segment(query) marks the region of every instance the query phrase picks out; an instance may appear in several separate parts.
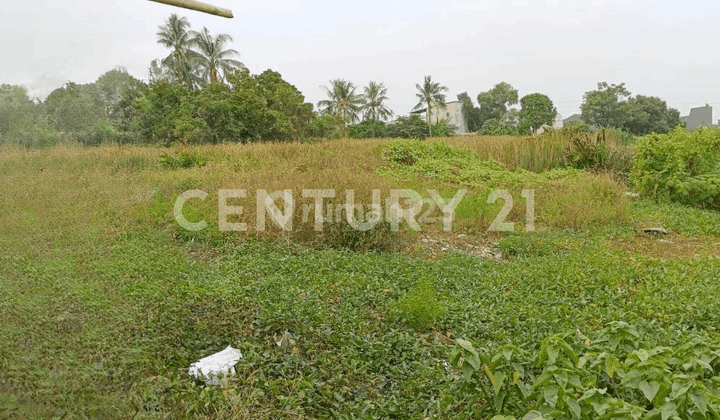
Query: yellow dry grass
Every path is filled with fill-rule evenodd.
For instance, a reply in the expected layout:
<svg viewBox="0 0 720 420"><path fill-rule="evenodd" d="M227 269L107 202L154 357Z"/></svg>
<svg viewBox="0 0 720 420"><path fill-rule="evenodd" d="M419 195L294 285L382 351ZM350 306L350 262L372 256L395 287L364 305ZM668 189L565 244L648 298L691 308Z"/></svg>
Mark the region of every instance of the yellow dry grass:
<svg viewBox="0 0 720 420"><path fill-rule="evenodd" d="M383 203L392 189L429 186L454 193L461 185L434 185L432 180L409 181L379 176L375 169L388 164L374 150L386 140L360 140L344 139L311 144L295 143L272 143L208 145L171 149L148 147L127 147L107 146L92 148L61 146L52 149L30 150L6 148L0 151L0 174L3 180L0 199L2 240L26 248L23 253L39 253L52 252L76 241L99 240L104 236L124 232L132 225L160 225L181 235L215 238L232 234L238 236L293 236L304 241L311 241L321 235L314 231L313 214L303 210L303 205L312 204L313 198L302 198L302 189L335 189L336 198L324 200L329 204L345 204L345 190L354 190L356 203L371 204L372 189L380 189ZM553 226L579 227L588 223L624 221L627 204L618 187L605 177L588 175L573 183L559 182L541 188L536 194L538 223ZM519 165L520 159L554 160L559 149L553 141L521 137L464 136L446 139L449 144L474 150L480 158L493 158L511 167ZM256 217L256 192L259 188L269 192L290 189L294 197L293 232L284 232L268 220L266 232L254 232ZM486 201L486 191L471 191L466 198L468 205L484 207L477 211L466 211L467 218L459 214L454 227L483 234L502 206L501 200L491 206ZM243 215L229 217L228 222L247 222L248 232L218 233L218 193L219 189L246 189L248 198L228 200L228 205L243 205ZM172 207L178 194L195 187L209 193L204 201L192 200L185 204L184 215L193 222L203 217L210 227L198 234L185 232L174 222ZM158 165L161 155L182 151L195 154L208 161L206 166L171 170ZM518 190L516 204L508 219L521 223L525 215ZM282 200L275 200L282 211ZM441 228L439 223L427 228ZM428 197L427 191L417 191Z"/></svg>

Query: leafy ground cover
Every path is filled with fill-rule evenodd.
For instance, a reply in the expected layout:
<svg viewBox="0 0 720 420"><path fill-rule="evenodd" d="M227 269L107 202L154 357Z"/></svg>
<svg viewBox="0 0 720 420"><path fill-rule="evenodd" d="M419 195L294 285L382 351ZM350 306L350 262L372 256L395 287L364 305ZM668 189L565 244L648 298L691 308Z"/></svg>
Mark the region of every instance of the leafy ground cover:
<svg viewBox="0 0 720 420"><path fill-rule="evenodd" d="M563 198L538 198L536 232L523 230L525 211L519 203L507 220L516 222L515 233L491 234L505 258L501 261L486 260L452 251L431 260L400 252L356 252L271 230L266 236L217 232L215 206L193 205L185 216L207 216L208 232L185 234L172 221L172 201L184 188L205 188L210 204L212 191L222 187L329 188L432 188L452 192L463 186L469 189L466 207L459 207L455 235L482 236L503 203L488 206L486 192L474 177L452 178L452 174L483 166L502 173L504 167L476 161L465 151L431 143L417 145L446 151L439 163L443 176L428 174L424 166L396 164L382 156L395 143L343 141L313 144L197 147L173 160L161 156L169 151L149 148L56 149L37 151L5 150L2 159L0 293L0 414L8 418L435 418L717 418L718 412L720 237L717 213L678 205L629 200L609 178L580 172L544 183L528 178L515 187L562 192ZM185 370L192 362L231 345L244 353L227 387L212 387L190 379ZM600 184L607 192L600 211L578 198L590 196ZM670 234L663 238L638 235L637 228L662 225ZM420 236L406 229L383 240L411 243ZM666 249L688 242L693 251L674 253ZM289 346L276 345L286 331L295 337ZM442 226L424 224L427 235ZM290 183L301 174L309 184ZM512 182L496 184L515 193ZM555 218L542 208L555 206ZM204 163L168 165L166 161Z"/></svg>

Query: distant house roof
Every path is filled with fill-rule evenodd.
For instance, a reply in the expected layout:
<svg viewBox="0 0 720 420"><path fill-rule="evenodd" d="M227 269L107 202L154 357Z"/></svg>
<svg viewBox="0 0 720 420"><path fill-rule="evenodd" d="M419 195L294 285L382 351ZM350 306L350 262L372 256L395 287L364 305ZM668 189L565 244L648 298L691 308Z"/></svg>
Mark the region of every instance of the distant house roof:
<svg viewBox="0 0 720 420"><path fill-rule="evenodd" d="M571 122L578 121L582 121L581 114L574 114L569 117L563 120L563 124L567 124Z"/></svg>
<svg viewBox="0 0 720 420"><path fill-rule="evenodd" d="M425 112L426 112L426 108L423 108L423 109L412 111L409 112L412 114L419 114ZM450 102L445 102L445 105L456 103L461 103L461 101L448 101Z"/></svg>

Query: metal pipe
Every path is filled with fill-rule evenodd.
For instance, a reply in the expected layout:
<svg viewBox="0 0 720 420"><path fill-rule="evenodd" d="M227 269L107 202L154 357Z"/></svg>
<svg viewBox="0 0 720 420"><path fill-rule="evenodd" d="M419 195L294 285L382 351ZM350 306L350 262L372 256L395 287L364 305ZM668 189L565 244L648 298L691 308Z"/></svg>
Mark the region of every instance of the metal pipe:
<svg viewBox="0 0 720 420"><path fill-rule="evenodd" d="M233 18L232 10L216 7L208 4L193 0L148 0L155 2L188 9L202 12L228 18Z"/></svg>

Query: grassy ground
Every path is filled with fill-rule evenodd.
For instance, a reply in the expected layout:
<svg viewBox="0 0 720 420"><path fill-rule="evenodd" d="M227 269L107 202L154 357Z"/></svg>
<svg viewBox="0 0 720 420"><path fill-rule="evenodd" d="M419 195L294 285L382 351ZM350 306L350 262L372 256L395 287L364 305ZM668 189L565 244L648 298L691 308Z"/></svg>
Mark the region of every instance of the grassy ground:
<svg viewBox="0 0 720 420"><path fill-rule="evenodd" d="M459 377L443 363L451 358L455 339L466 339L491 352L508 343L533 353L545 337L569 331L590 335L617 320L631 324L648 346L677 346L695 334L717 342L720 319L720 214L673 205L660 205L627 199L624 188L604 176L563 169L526 171L521 164L508 168L477 159L492 156L502 162L503 156L488 138L467 138L440 143L345 140L325 143L198 147L181 151L149 148L60 148L34 151L2 150L0 156L0 289L0 418L476 418L479 402L468 403ZM254 190L292 189L298 206L313 202L299 196L303 188L355 189L358 202L369 203L372 189L380 189L384 199L392 188L437 189L447 198L463 187L469 190L458 209L452 235L465 235L496 243L505 259L493 262L450 251L434 261L419 256L419 235L405 227L399 233L378 229L357 238L341 224L333 224L320 234L295 211L293 233L270 227L266 232L218 232L217 191L221 188L243 188L250 192L244 214L235 219L255 226ZM207 387L185 374L189 364L230 344L244 352L236 376L226 388ZM172 206L179 193L194 187L208 192L207 200L187 203L185 217L208 221L208 229L187 233L173 221ZM504 202L486 203L489 192L500 187L511 192L516 204L506 219L515 223L515 233L486 233ZM525 232L525 204L520 189L535 189L536 232ZM640 235L636 228L663 225L671 234L662 238ZM284 349L275 343L288 330L297 340ZM441 235L442 223L423 223L424 233ZM173 165L162 154L183 155L196 157ZM524 147L502 138L510 151ZM352 239L356 253L342 248Z"/></svg>

